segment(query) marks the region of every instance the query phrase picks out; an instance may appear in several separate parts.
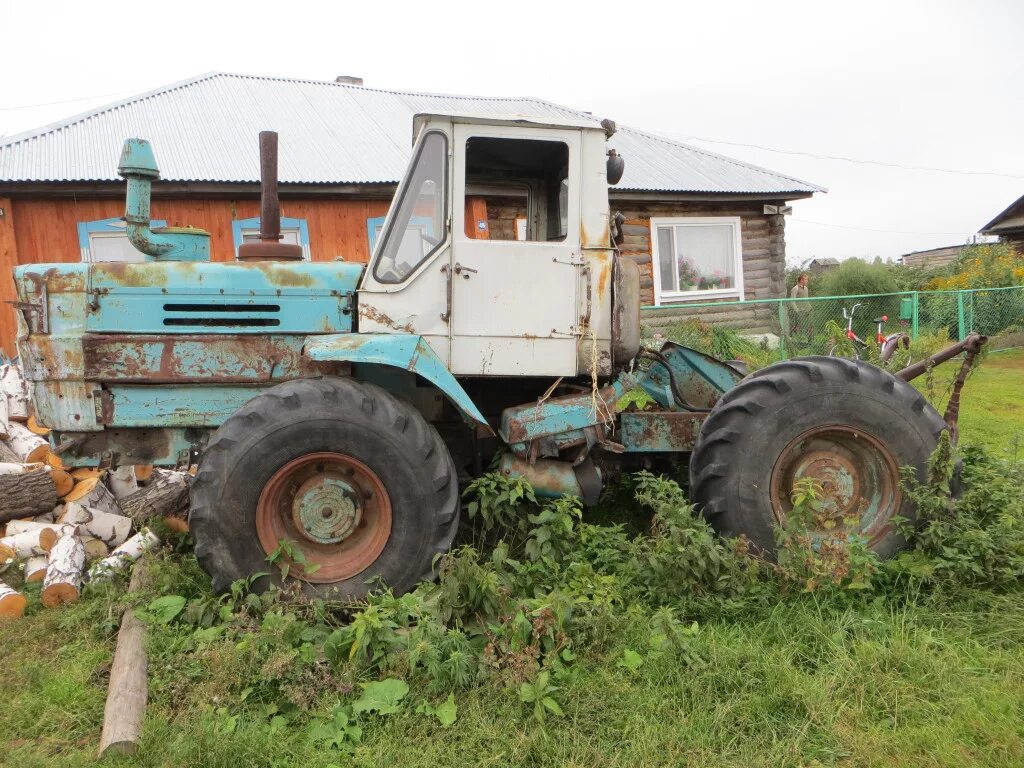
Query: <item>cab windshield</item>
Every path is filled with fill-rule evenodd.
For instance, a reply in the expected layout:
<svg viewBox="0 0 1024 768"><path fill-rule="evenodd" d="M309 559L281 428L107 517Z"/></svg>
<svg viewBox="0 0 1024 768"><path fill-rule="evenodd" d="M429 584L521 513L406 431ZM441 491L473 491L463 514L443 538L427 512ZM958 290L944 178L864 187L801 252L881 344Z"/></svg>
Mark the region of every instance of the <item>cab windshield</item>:
<svg viewBox="0 0 1024 768"><path fill-rule="evenodd" d="M420 145L395 210L379 247L373 275L381 283L401 283L445 243L447 214L446 199L447 137L442 133L433 131L426 134Z"/></svg>

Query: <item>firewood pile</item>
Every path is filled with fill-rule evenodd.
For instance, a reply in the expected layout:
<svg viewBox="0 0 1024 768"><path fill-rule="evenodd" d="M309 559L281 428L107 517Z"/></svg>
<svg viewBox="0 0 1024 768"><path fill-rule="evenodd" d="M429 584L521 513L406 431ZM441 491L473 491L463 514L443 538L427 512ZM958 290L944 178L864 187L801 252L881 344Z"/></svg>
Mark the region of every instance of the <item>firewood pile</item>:
<svg viewBox="0 0 1024 768"><path fill-rule="evenodd" d="M190 474L143 465L125 465L111 470L96 468L66 469L60 457L52 452L47 429L35 421L25 379L16 363L0 364L0 617L21 617L28 601L23 593L8 583L42 582L41 600L44 606L52 607L77 600L85 580L100 579L127 568L145 551L159 542L148 526L154 519L161 519L173 530L186 531Z"/></svg>

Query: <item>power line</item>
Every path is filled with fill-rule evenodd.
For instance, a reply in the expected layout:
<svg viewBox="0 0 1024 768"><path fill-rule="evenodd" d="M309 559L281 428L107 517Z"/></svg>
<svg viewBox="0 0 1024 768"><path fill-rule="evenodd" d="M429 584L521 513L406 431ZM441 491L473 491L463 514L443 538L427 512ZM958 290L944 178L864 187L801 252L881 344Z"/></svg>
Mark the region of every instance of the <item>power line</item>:
<svg viewBox="0 0 1024 768"><path fill-rule="evenodd" d="M929 235L962 236L975 234L975 232L934 232L912 231L869 228L842 225L803 219L794 217L787 217L791 221L795 221L827 227L849 230L874 232L892 234Z"/></svg>
<svg viewBox="0 0 1024 768"><path fill-rule="evenodd" d="M833 160L856 164L871 165L909 170L936 172L961 175L991 176L1015 179L1024 179L1024 174L1005 173L992 171L953 169L930 166L908 165L899 163L801 151L775 148L762 145L711 139L697 136L683 136L682 140L702 142L757 149L781 154L810 157L816 159Z"/></svg>
<svg viewBox="0 0 1024 768"><path fill-rule="evenodd" d="M27 105L23 105L10 107L0 107L0 112L12 111L57 105L92 100L101 98L105 98L118 95L127 91L119 91L117 92L109 93L50 102Z"/></svg>

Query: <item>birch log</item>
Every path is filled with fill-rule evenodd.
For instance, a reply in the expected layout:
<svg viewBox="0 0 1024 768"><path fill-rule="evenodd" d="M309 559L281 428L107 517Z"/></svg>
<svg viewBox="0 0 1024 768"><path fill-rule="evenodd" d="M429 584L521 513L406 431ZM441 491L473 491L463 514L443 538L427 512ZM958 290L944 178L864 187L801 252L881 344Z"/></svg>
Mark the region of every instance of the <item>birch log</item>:
<svg viewBox="0 0 1024 768"><path fill-rule="evenodd" d="M39 423L34 414L30 414L26 422L26 427L35 434L42 436L47 436L50 434L51 430Z"/></svg>
<svg viewBox="0 0 1024 768"><path fill-rule="evenodd" d="M110 552L110 548L100 539L91 535L86 534L80 536L86 555L86 562L95 562L108 556Z"/></svg>
<svg viewBox="0 0 1024 768"><path fill-rule="evenodd" d="M107 480L110 489L117 500L121 500L139 490L139 486L136 478L134 466L129 465L119 467L111 472L108 476Z"/></svg>
<svg viewBox="0 0 1024 768"><path fill-rule="evenodd" d="M48 441L27 429L24 425L11 421L8 427L9 434L5 442L12 452L17 456L19 461L26 463L44 462L49 451L50 445Z"/></svg>
<svg viewBox="0 0 1024 768"><path fill-rule="evenodd" d="M57 489L50 471L42 468L19 474L0 474L0 523L23 517L31 517L51 511L57 504Z"/></svg>
<svg viewBox="0 0 1024 768"><path fill-rule="evenodd" d="M76 502L84 506L119 515L122 511L113 495L99 477L93 477L79 481L71 492L64 497L65 502Z"/></svg>
<svg viewBox="0 0 1024 768"><path fill-rule="evenodd" d="M59 519L59 523L79 525L90 535L102 541L110 548L116 548L125 542L131 533L132 525L132 520L125 516L108 513L99 509L86 507L77 502L67 502L64 513Z"/></svg>
<svg viewBox="0 0 1024 768"><path fill-rule="evenodd" d="M158 470L153 473L151 480L147 485L120 501L122 511L139 525L150 518L156 517L184 519L188 515L190 478L186 473L164 470Z"/></svg>
<svg viewBox="0 0 1024 768"><path fill-rule="evenodd" d="M96 579L108 577L114 573L123 570L147 551L159 544L159 538L148 529L144 529L130 538L107 557L93 564L90 570L90 577Z"/></svg>
<svg viewBox="0 0 1024 768"><path fill-rule="evenodd" d="M148 694L147 671L147 660L145 648L145 626L135 615L133 608L129 607L124 611L110 674L99 753L102 759L109 753L129 755L136 753L141 734ZM136 593L148 586L149 576L147 561L143 560L135 564L129 587L129 592Z"/></svg>
<svg viewBox="0 0 1024 768"><path fill-rule="evenodd" d="M10 363L0 367L0 392L6 398L9 420L26 422L31 412L31 408L27 385L19 366Z"/></svg>
<svg viewBox="0 0 1024 768"><path fill-rule="evenodd" d="M54 525L53 521L41 521L20 519L16 519L7 523L4 538L13 536L28 531L39 530Z"/></svg>
<svg viewBox="0 0 1024 768"><path fill-rule="evenodd" d="M24 578L26 582L38 582L44 579L48 566L48 555L38 555L26 559L24 565Z"/></svg>
<svg viewBox="0 0 1024 768"><path fill-rule="evenodd" d="M60 537L50 551L47 571L43 581L41 600L44 606L52 607L77 601L82 583L86 554L85 548L79 537L73 534L69 534Z"/></svg>
<svg viewBox="0 0 1024 768"><path fill-rule="evenodd" d="M13 535L6 536L0 540L0 561L12 559L21 559L46 554L51 551L59 538L66 534L74 536L75 526L45 525L39 528L27 530Z"/></svg>
<svg viewBox="0 0 1024 768"><path fill-rule="evenodd" d="M0 395L0 440L6 440L9 435L9 415L7 401L5 396Z"/></svg>
<svg viewBox="0 0 1024 768"><path fill-rule="evenodd" d="M71 470L70 475L77 481L98 477L102 477L106 474L106 470L101 469L94 467L82 467Z"/></svg>
<svg viewBox="0 0 1024 768"><path fill-rule="evenodd" d="M21 617L27 604L26 598L20 593L9 586L0 580L0 617L13 618Z"/></svg>

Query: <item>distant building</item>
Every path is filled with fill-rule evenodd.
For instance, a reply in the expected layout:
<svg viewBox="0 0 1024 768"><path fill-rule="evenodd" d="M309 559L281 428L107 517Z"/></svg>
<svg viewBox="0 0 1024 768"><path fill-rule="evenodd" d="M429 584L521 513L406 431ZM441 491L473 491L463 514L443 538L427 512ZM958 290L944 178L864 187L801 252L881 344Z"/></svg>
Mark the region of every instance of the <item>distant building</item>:
<svg viewBox="0 0 1024 768"><path fill-rule="evenodd" d="M836 259L831 257L820 257L812 259L808 264L807 271L813 274L819 274L830 270L839 266L840 262Z"/></svg>
<svg viewBox="0 0 1024 768"><path fill-rule="evenodd" d="M1018 251L1024 252L1024 196L1023 195L988 223L981 228L980 232L985 235L991 235L998 236L1001 242L1006 242L1015 246Z"/></svg>
<svg viewBox="0 0 1024 768"><path fill-rule="evenodd" d="M945 266L955 261L965 246L964 244L955 245L908 253L899 258L900 263L908 267L929 268L935 268Z"/></svg>

